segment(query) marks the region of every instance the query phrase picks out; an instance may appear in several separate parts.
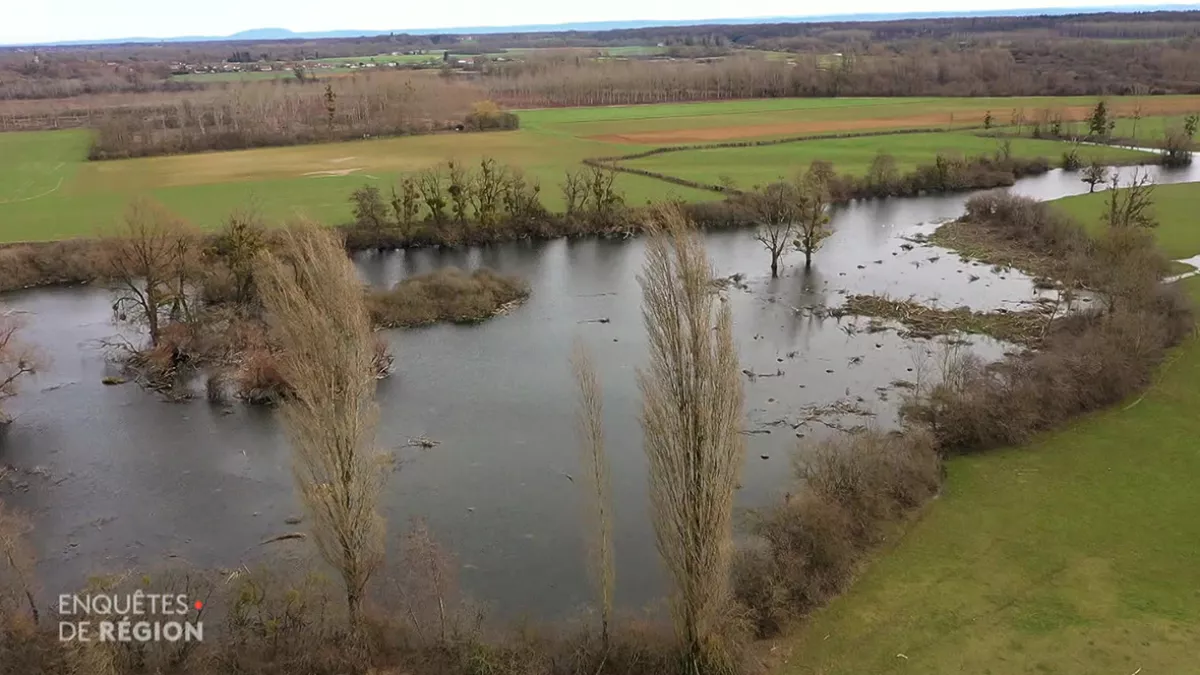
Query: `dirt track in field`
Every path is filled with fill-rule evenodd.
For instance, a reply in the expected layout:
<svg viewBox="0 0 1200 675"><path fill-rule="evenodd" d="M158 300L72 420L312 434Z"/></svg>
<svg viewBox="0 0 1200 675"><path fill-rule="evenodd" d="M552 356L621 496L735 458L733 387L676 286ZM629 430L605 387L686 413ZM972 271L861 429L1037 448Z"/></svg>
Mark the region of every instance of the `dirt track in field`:
<svg viewBox="0 0 1200 675"><path fill-rule="evenodd" d="M709 128L661 130L590 136L590 140L630 144L645 144L650 145L718 142L732 140L828 133L965 126L981 125L985 110L961 110L876 118L808 120L755 125L735 125ZM1141 116L1174 115L1200 111L1200 98L1191 97L1184 99L1164 99L1146 98L1141 101ZM1037 121L1043 110L1061 114L1065 120L1076 121L1085 120L1091 113L1094 107L1077 105L1042 108L1024 108L1025 123ZM1127 117L1133 114L1139 102L1131 100L1110 101L1110 114ZM993 110L996 126L1007 126L1010 122L1011 110Z"/></svg>

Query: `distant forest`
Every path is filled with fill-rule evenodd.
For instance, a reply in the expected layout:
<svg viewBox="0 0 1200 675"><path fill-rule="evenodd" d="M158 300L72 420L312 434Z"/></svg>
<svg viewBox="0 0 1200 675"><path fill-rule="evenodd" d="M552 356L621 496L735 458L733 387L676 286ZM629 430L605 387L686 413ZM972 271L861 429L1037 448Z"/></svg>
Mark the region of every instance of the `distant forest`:
<svg viewBox="0 0 1200 675"><path fill-rule="evenodd" d="M854 22L676 26L610 30L470 35L388 35L354 38L8 48L0 50L0 129L95 125L97 116L112 108L158 109L165 105L234 106L244 99L294 99L317 109L326 86L313 82L364 75L397 70L422 78L436 75L505 106L561 106L796 96L893 96L1138 95L1200 93L1200 11L1049 15L1045 16L949 18ZM356 63L377 55L414 55L420 58L395 57L391 63ZM203 79L233 70L233 77ZM255 77L238 80L246 70Z"/></svg>

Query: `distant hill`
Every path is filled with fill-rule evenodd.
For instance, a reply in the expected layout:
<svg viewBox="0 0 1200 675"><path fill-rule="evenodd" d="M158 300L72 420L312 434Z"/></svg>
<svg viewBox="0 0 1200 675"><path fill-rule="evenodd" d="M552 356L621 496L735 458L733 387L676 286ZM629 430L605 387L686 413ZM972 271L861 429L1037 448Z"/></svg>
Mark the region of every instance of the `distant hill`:
<svg viewBox="0 0 1200 675"><path fill-rule="evenodd" d="M598 31L671 26L880 21L961 17L987 17L1084 14L1110 12L1200 11L1200 4L1185 5L1127 5L1084 7L1056 7L1003 10L843 14L799 17L789 16L686 20L640 20L494 26L475 26L417 29L378 30L374 29L295 32L282 28L263 28L247 30L224 36L183 36L163 38L132 37L116 39L67 41L23 44L14 43L1 46L67 46L138 43L162 43L290 40L365 37L391 33L414 35L450 34L455 35L584 31Z"/></svg>

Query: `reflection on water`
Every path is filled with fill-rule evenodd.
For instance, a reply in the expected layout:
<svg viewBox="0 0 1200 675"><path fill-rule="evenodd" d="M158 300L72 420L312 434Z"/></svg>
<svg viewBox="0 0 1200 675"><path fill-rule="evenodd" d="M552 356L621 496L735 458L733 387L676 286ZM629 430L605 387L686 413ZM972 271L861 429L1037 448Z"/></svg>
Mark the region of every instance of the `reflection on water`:
<svg viewBox="0 0 1200 675"><path fill-rule="evenodd" d="M396 355L396 374L380 385L380 445L393 449L422 433L442 443L429 451L405 450L403 467L390 481L384 507L394 536L412 516L422 516L459 557L468 591L504 612L550 615L573 610L587 601L579 486L562 475L580 473L572 422L573 385L567 360L573 338L581 337L594 352L604 389L605 427L613 469L619 604L636 608L660 596L662 587L648 515L634 371L645 359L636 275L643 261L643 241L522 242L483 248L360 254L355 258L365 280L380 286L446 265L486 266L527 278L534 292L525 306L477 327L441 326L387 334ZM0 462L19 468L11 501L34 514L42 587L50 595L78 586L89 573L155 564L172 555L205 566L233 565L261 552L259 541L289 529L283 521L297 513L288 450L271 411L238 407L231 412L199 402L168 404L132 385L106 388L99 380L108 371L95 341L112 334L109 294L97 288L32 290L7 296L8 305L28 315L27 337L51 356L51 365L8 404L16 419L0 442ZM767 254L745 231L707 236L717 275L746 274L746 285L729 291L743 369L772 376L746 380L746 427L771 431L747 436L748 452L738 506L765 504L786 487L796 434L829 433L821 424L790 428L808 406L844 401L875 414L875 425L894 422L897 380L913 380L936 345L847 329L850 322L816 318L808 307L837 304L848 293L870 292L983 309L1031 300L1036 293L1027 277L963 264L943 249L907 245L902 236L960 213L965 195L854 204L836 209L833 235L806 272L801 256L790 256L781 279L769 279ZM1056 172L1020 182L1013 191L1043 199L1087 190L1075 175ZM971 347L988 359L1000 356L1003 346L981 337ZM1196 179L1194 170L1160 175L1160 182Z"/></svg>

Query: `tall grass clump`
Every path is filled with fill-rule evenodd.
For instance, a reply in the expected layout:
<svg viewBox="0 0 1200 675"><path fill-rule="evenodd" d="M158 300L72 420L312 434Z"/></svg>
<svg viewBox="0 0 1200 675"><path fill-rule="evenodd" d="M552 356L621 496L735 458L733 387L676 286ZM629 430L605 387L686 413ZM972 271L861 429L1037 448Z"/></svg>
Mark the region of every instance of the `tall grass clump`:
<svg viewBox="0 0 1200 675"><path fill-rule="evenodd" d="M487 269L481 269L469 274L457 268L450 267L403 280L388 291L369 291L367 300L371 318L374 324L381 327L413 327L444 321L460 323L475 323L491 317L508 305L521 301L529 295L529 286L519 278L499 274Z"/></svg>
<svg viewBox="0 0 1200 675"><path fill-rule="evenodd" d="M639 280L643 294L642 313L650 347L649 367L637 373L643 400L641 419L649 468L650 494L657 547L671 579L670 605L685 674L727 672L734 667L735 636L730 618L731 510L744 450L741 428L743 395L732 331L732 316L728 303L719 303L713 289L711 265L702 242L678 209L664 206L647 224L648 238L645 266Z"/></svg>

